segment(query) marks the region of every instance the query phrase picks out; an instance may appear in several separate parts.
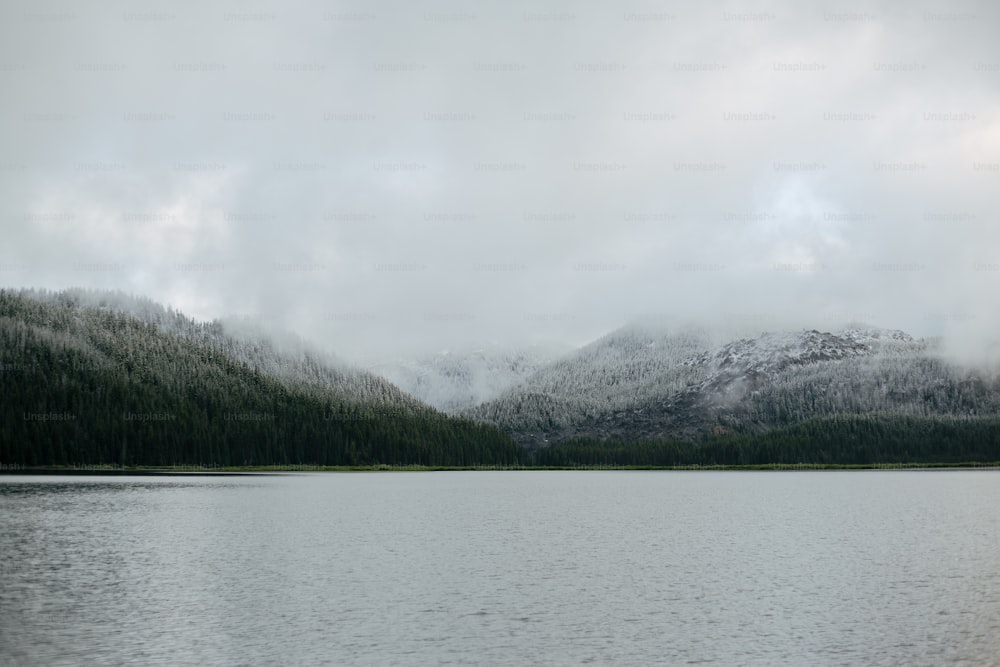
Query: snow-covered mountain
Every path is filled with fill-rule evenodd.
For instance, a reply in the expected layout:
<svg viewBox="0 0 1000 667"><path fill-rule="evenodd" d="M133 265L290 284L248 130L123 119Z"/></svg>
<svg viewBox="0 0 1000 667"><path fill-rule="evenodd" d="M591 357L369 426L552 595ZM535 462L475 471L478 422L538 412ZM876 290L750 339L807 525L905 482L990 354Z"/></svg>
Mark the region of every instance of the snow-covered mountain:
<svg viewBox="0 0 1000 667"><path fill-rule="evenodd" d="M512 349L494 345L463 351L445 351L410 361L393 361L370 364L368 370L383 377L414 397L444 412L453 414L495 398L571 350L566 346L536 344Z"/></svg>
<svg viewBox="0 0 1000 667"><path fill-rule="evenodd" d="M719 343L700 330L660 331L630 326L606 336L569 357L543 368L497 398L466 411L467 416L500 426L525 445L540 446L572 436L639 438L696 438L715 432L762 430L820 416L844 414L885 413L924 416L976 416L1000 412L1000 385L995 378L950 364L939 354L937 340L917 340L903 332L855 325L835 332L812 330L769 332Z"/></svg>

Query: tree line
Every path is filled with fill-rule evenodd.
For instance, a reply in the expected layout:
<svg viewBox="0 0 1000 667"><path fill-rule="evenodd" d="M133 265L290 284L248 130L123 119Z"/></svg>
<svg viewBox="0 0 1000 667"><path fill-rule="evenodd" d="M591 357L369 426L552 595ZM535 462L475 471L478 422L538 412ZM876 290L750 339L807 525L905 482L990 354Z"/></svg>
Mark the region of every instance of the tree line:
<svg viewBox="0 0 1000 667"><path fill-rule="evenodd" d="M586 466L597 465L652 466L804 464L951 463L1000 461L1000 418L930 418L877 414L816 418L792 425L763 432L732 433L703 439L697 442L649 439L634 441L587 438L572 438L536 452L534 464L550 466Z"/></svg>

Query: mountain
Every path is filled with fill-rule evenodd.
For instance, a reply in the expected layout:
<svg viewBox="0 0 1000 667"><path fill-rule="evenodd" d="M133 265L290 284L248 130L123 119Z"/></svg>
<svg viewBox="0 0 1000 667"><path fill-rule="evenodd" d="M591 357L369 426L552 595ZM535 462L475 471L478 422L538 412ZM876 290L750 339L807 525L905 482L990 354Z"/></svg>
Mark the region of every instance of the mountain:
<svg viewBox="0 0 1000 667"><path fill-rule="evenodd" d="M922 418L990 418L1000 413L1000 384L995 376L951 364L941 355L938 340L916 340L904 332L859 326L832 332L813 330L768 332L719 343L702 331L659 331L629 327L606 336L569 357L539 371L499 397L462 413L503 428L522 444L537 448L576 437L609 438L627 441L646 439L700 440L731 433L762 433L811 420L855 415L875 415Z"/></svg>
<svg viewBox="0 0 1000 667"><path fill-rule="evenodd" d="M449 414L455 414L496 397L568 352L571 348L554 345L534 345L513 349L509 349L494 345L465 351L445 351L410 361L394 361L372 364L367 368L372 372L383 377L417 399Z"/></svg>
<svg viewBox="0 0 1000 667"><path fill-rule="evenodd" d="M635 324L618 330L540 369L495 399L466 410L462 414L500 427L515 434L516 439L527 444L544 445L549 434L556 436L573 433L605 413L623 409L645 399L674 393L683 389L697 378L695 370L682 364L685 359L712 348L712 339L707 331L693 328L673 331Z"/></svg>
<svg viewBox="0 0 1000 667"><path fill-rule="evenodd" d="M505 464L521 462L523 452L496 428L445 416L370 374L330 365L308 349L226 334L218 323L200 324L148 302L122 300L119 295L108 295L105 304L97 294L0 291L0 463L24 465L108 464L141 465L346 465L401 464L446 465Z"/></svg>

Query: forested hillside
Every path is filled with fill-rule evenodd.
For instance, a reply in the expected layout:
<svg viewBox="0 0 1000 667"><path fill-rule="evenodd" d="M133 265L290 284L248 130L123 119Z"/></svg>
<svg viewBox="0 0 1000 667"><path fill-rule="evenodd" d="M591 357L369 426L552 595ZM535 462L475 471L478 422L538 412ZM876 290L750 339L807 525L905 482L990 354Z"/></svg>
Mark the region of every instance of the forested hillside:
<svg viewBox="0 0 1000 667"><path fill-rule="evenodd" d="M149 299L117 291L87 290L76 288L55 292L40 290L21 290L16 293L32 300L77 310L88 309L124 314L156 327L158 331L174 335L220 351L226 356L295 387L318 389L323 396L334 394L345 400L370 402L407 411L422 410L425 406L383 378L352 366L322 350L318 349L288 331L265 331L253 321L228 319L200 322Z"/></svg>
<svg viewBox="0 0 1000 667"><path fill-rule="evenodd" d="M380 463L438 465L505 464L518 462L523 453L503 433L489 426L449 418L404 396L384 381L373 379L372 387L385 388L390 400L372 400L371 393L352 396L342 388L324 390L322 380L303 382L293 374L269 373L218 346L173 333L112 309L82 306L75 298L52 295L42 300L0 289L0 462L27 465L100 464L151 465L265 465L286 464L357 465Z"/></svg>

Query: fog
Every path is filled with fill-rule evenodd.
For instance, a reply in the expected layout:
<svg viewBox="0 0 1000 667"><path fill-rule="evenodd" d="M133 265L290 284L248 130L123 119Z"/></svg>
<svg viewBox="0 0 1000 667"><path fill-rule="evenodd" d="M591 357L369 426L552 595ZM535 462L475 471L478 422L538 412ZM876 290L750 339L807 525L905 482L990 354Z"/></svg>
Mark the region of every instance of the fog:
<svg viewBox="0 0 1000 667"><path fill-rule="evenodd" d="M42 3L7 4L0 27L0 286L114 288L151 297L199 318L250 316L290 329L348 359L369 359L488 344L585 343L630 321L654 318L767 328L804 326L827 329L858 320L923 336L944 335L970 360L984 354L1000 323L996 297L1000 283L1000 8L989 2L874 4L726 3L536 3L262 2L217 4Z"/></svg>

